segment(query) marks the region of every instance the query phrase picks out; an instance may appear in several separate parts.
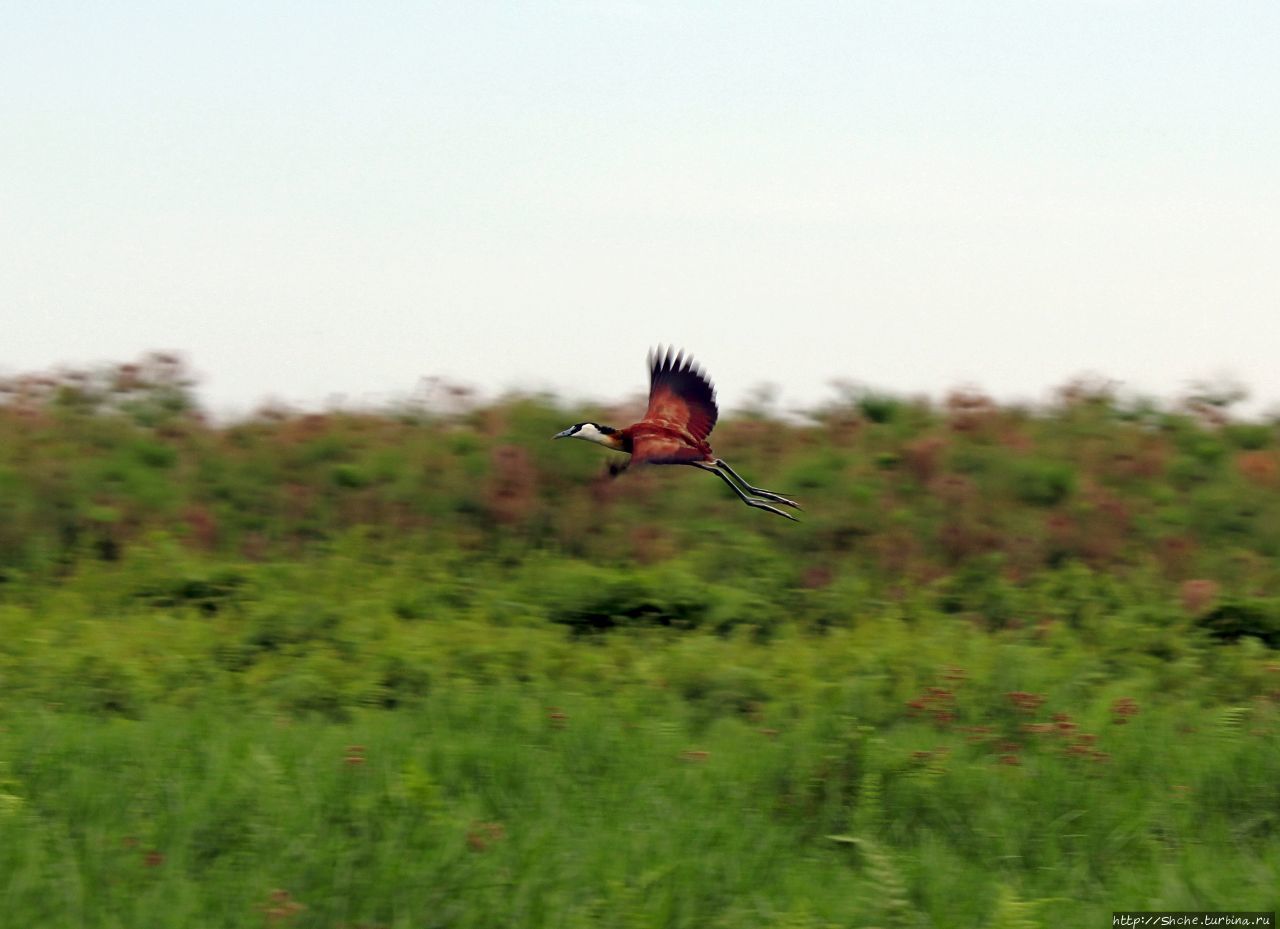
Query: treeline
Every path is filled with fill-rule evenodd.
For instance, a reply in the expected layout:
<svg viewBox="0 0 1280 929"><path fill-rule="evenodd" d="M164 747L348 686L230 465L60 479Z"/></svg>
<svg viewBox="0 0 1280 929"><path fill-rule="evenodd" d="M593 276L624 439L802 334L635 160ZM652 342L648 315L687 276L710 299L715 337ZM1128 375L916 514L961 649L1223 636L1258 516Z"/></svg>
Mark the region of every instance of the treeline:
<svg viewBox="0 0 1280 929"><path fill-rule="evenodd" d="M479 557L510 560L536 548L605 564L650 565L693 553L731 534L741 562L726 569L750 573L750 558L768 562L782 584L819 590L850 574L894 584L920 584L983 569L1015 582L1074 561L1101 571L1161 578L1185 597L1213 600L1223 589L1244 596L1276 589L1280 549L1280 436L1275 422L1231 420L1232 396L1204 393L1175 407L1123 401L1104 384L1072 384L1045 410L1000 406L975 391L957 391L938 404L855 390L801 417L729 412L714 435L717 448L745 477L795 495L805 506L802 523L792 524L741 506L716 480L686 469L649 469L610 480L598 451L548 441L565 424L591 417L617 423L639 409L569 409L549 396L514 396L482 403L463 390L442 384L383 410L304 413L268 408L235 422L213 424L202 411L181 358L156 353L134 363L55 375L11 378L0 385L0 570L56 574L85 560L118 560L141 541L162 534L193 550L252 560L289 556L357 532L374 544L464 551Z"/></svg>

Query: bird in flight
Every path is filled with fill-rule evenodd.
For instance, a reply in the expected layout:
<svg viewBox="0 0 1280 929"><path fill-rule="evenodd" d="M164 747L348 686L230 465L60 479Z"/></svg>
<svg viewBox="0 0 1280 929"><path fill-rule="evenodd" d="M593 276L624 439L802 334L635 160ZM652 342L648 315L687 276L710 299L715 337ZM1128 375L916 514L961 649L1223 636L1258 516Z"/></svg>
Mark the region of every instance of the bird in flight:
<svg viewBox="0 0 1280 929"><path fill-rule="evenodd" d="M609 472L615 476L632 464L667 465L689 465L717 475L749 506L765 510L788 519L796 519L769 502L800 510L799 505L785 496L750 485L723 460L715 456L707 439L719 416L711 382L691 357L660 348L649 354L650 390L647 410L640 421L621 429L590 422L580 422L557 434L553 438L576 438L596 443L632 456L624 463L610 465Z"/></svg>

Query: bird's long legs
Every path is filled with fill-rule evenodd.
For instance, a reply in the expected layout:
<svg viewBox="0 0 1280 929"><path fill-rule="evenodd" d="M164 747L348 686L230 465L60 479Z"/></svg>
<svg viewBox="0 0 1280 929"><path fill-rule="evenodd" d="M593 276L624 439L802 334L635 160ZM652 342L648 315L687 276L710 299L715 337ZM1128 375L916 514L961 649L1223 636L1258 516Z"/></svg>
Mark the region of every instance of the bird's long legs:
<svg viewBox="0 0 1280 929"><path fill-rule="evenodd" d="M759 499L748 495L723 471L716 466L698 462L691 462L694 466L714 474L721 478L739 497L748 506L765 510L775 514L794 521L795 517L780 510ZM770 496L784 502L776 494ZM797 506L790 501L785 501L788 505Z"/></svg>
<svg viewBox="0 0 1280 929"><path fill-rule="evenodd" d="M802 509L798 504L782 495L750 485L722 459L717 458L714 462L714 466L728 473L749 494L787 506L797 509Z"/></svg>

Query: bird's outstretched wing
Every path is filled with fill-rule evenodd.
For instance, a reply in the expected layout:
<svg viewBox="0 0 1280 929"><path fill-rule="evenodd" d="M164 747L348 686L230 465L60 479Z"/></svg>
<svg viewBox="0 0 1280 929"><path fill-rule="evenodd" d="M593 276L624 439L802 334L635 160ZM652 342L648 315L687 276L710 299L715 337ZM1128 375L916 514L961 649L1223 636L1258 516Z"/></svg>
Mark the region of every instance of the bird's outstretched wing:
<svg viewBox="0 0 1280 929"><path fill-rule="evenodd" d="M691 358L659 347L656 352L650 352L649 359L651 382L648 406L643 421L668 424L685 430L697 441L704 441L715 426L718 416L713 384Z"/></svg>

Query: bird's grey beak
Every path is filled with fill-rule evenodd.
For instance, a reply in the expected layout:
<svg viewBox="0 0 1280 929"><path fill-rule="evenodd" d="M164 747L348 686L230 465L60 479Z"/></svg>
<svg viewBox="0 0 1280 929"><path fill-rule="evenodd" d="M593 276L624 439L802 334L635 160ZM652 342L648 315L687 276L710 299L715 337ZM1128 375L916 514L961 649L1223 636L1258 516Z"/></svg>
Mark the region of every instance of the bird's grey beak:
<svg viewBox="0 0 1280 929"><path fill-rule="evenodd" d="M568 437L573 429L569 428L552 436L552 439L556 439Z"/></svg>

